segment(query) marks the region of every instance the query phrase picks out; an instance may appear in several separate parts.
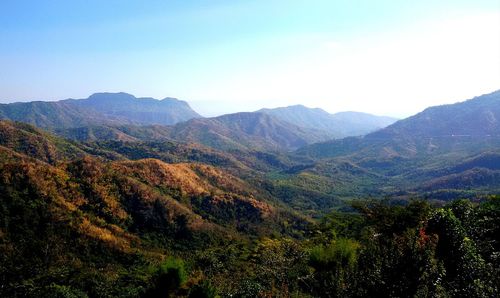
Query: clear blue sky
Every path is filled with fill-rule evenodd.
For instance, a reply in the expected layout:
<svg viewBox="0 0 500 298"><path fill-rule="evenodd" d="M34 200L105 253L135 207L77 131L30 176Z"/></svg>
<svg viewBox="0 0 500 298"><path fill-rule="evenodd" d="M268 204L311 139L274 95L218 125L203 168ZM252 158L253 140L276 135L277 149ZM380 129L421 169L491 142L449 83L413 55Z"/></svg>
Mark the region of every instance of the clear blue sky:
<svg viewBox="0 0 500 298"><path fill-rule="evenodd" d="M45 1L1 0L0 5L0 102L82 98L99 91L125 91L139 96L176 97L186 100L202 113L208 115L300 103L310 106L319 106L329 111L352 110L400 116L412 114L429 105L456 101L500 88L500 1L475 0L367 1L285 1L267 0L245 1L153 1L99 0Z"/></svg>

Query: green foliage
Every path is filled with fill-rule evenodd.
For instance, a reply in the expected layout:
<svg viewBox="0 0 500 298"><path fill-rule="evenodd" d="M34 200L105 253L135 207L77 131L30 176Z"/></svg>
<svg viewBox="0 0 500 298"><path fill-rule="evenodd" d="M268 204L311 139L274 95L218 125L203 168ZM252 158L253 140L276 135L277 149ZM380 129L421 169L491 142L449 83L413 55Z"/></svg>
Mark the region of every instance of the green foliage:
<svg viewBox="0 0 500 298"><path fill-rule="evenodd" d="M443 260L446 270L445 285L454 295L472 297L483 297L493 295L495 291L495 287L491 278L488 266L483 258L479 253L473 240L469 238L462 224L455 212L463 218L468 217L467 213L473 211L468 203L461 202L452 204L450 208L437 210L429 222L429 231L436 233L440 236L437 248L436 248L438 257Z"/></svg>
<svg viewBox="0 0 500 298"><path fill-rule="evenodd" d="M28 126L3 122L0 152L0 297L193 297L392 297L493 297L500 289L500 196L453 201L445 205L400 197L384 200L353 201L352 205L330 213L317 222L304 216L304 212L318 216L337 205L337 194L328 190L335 186L341 191L349 191L349 177L376 177L350 161L335 161L308 165L305 159L296 164L279 155L244 151L240 161L232 155L168 142L128 144L121 142L87 145L66 143ZM103 155L99 158L89 156L73 159L86 150L122 158L156 157L173 162L198 160L202 163L224 163L223 167L212 167L198 163L168 164L153 159L112 161ZM496 154L464 162L462 167L496 161ZM292 204L297 210L291 212L286 203ZM257 164L262 165L258 172L251 168ZM388 166L384 170L386 174L395 169Z"/></svg>
<svg viewBox="0 0 500 298"><path fill-rule="evenodd" d="M165 261L162 262L154 273L153 276L152 288L147 292L146 297L169 297L173 295L187 280L188 276L185 268L184 261L180 259L172 257L168 257Z"/></svg>
<svg viewBox="0 0 500 298"><path fill-rule="evenodd" d="M359 243L350 239L340 238L325 246L323 245L317 246L312 249L310 255L310 260L309 262L312 267L319 271L328 270L335 270L338 268L343 268L352 269L356 265L357 257L357 251L359 248Z"/></svg>
<svg viewBox="0 0 500 298"><path fill-rule="evenodd" d="M352 284L350 280L355 269L358 256L359 243L350 239L340 238L327 245L320 245L313 248L310 253L309 260L309 264L316 270L313 276L313 292L321 296L340 297L344 297L351 289Z"/></svg>
<svg viewBox="0 0 500 298"><path fill-rule="evenodd" d="M63 286L55 284L51 284L51 285L45 288L39 293L37 293L40 297L55 298L88 298L87 294L86 294L80 290L72 288L73 287L67 286Z"/></svg>
<svg viewBox="0 0 500 298"><path fill-rule="evenodd" d="M262 288L262 292L266 292L270 296L276 296L278 292L284 295L292 292L297 289L296 281L302 276L309 273L305 263L305 259L306 253L301 245L297 242L290 239L262 239L258 244L254 252L251 263L255 264L255 279Z"/></svg>
<svg viewBox="0 0 500 298"><path fill-rule="evenodd" d="M220 297L217 293L217 289L211 285L211 283L207 281L203 281L203 283L199 284L196 285L192 287L189 293L189 298L216 298Z"/></svg>

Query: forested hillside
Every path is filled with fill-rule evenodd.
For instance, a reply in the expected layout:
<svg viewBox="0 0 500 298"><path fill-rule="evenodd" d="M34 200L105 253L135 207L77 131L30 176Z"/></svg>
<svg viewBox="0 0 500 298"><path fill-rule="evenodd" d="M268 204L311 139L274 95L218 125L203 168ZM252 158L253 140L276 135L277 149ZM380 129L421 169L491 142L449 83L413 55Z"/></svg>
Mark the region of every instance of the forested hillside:
<svg viewBox="0 0 500 298"><path fill-rule="evenodd" d="M305 1L301 0L203 1L40 0L36 1L0 1L0 298L498 298L500 293L500 0L436 1Z"/></svg>
<svg viewBox="0 0 500 298"><path fill-rule="evenodd" d="M500 92L483 95L457 104L429 108L414 116L401 120L390 126L362 137L352 137L315 144L299 149L296 154L317 160L316 165L305 172L331 178L329 183L342 183L342 177L353 171L339 171L339 167L347 164L361 174L348 179L360 182L353 184L363 187L361 193L366 192L391 195L430 196L440 199L449 199L474 196L479 193L499 193L500 187L498 176L498 169L495 165L500 146L500 127L496 119L500 119Z"/></svg>
<svg viewBox="0 0 500 298"><path fill-rule="evenodd" d="M315 141L317 131L300 128L262 113L245 113L205 119L194 119L174 126L96 125L58 130L59 135L72 135L72 141L22 122L0 121L0 297L427 297L495 297L500 283L499 261L500 183L500 146L494 121L498 92L455 105L433 108L367 136L311 145L294 152L288 150ZM474 137L465 135L454 122L447 126L436 124L448 112L460 120L463 112L477 126ZM411 125L439 126L444 138L422 135L427 129L410 129ZM491 116L487 126L477 113ZM434 119L428 113L441 115Z"/></svg>
<svg viewBox="0 0 500 298"><path fill-rule="evenodd" d="M170 125L201 116L191 109L186 102L171 98L160 100L149 98L138 98L126 93L96 93L85 99L70 99L53 102L38 101L32 102L20 102L8 104L0 104L0 119L24 122L48 129L75 128L90 126L109 126L137 124L141 125L154 124Z"/></svg>

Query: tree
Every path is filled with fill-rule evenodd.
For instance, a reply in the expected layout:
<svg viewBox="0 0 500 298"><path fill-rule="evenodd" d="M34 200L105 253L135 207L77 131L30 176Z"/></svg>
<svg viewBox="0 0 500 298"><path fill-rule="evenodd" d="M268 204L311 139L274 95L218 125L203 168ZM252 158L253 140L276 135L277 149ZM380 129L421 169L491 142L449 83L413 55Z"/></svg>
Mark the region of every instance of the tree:
<svg viewBox="0 0 500 298"><path fill-rule="evenodd" d="M321 245L314 247L311 251L309 259L309 265L315 269L314 277L315 283L315 293L321 296L334 297L345 297L350 287L355 284L351 279L355 271L358 254L359 243L353 240L345 238L339 238L326 245Z"/></svg>
<svg viewBox="0 0 500 298"><path fill-rule="evenodd" d="M183 260L173 257L169 257L162 263L156 271L153 278L153 286L150 290L146 295L148 297L169 297L186 282L187 278L187 274L185 268Z"/></svg>

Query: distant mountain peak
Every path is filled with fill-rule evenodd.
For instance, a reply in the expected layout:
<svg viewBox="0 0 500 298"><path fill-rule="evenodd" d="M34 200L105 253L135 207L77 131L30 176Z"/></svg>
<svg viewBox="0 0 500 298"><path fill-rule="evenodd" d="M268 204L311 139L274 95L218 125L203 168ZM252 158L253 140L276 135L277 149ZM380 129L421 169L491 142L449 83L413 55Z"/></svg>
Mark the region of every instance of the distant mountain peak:
<svg viewBox="0 0 500 298"><path fill-rule="evenodd" d="M327 132L309 128L300 127L268 114L259 112L240 112L238 113L222 115L214 118L193 119L184 123L180 123L172 127L170 137L176 140L200 143L210 147L224 150L243 149L279 151L290 151L309 144L320 141L332 138Z"/></svg>
<svg viewBox="0 0 500 298"><path fill-rule="evenodd" d="M364 157L369 155L377 157L384 156L381 152L390 152L389 155L406 157L423 156L450 151L474 152L477 148L497 148L500 132L500 91L491 93L453 104L430 107L419 113L408 118L399 121L385 128L369 134L362 138L350 138L322 143L313 145L303 150L312 156L330 157L353 154L355 152Z"/></svg>
<svg viewBox="0 0 500 298"><path fill-rule="evenodd" d="M122 117L143 124L154 124L171 125L194 118L202 117L192 109L187 102L173 98L167 97L161 100L150 97L146 97L138 98L133 95L124 92L114 93L96 93L92 95L87 99L77 100L75 104L94 109L107 115Z"/></svg>
<svg viewBox="0 0 500 298"><path fill-rule="evenodd" d="M291 105L286 107L282 107L285 108L301 109L310 109L310 108L302 104L297 104L295 105Z"/></svg>
<svg viewBox="0 0 500 298"><path fill-rule="evenodd" d="M131 94L124 92L97 92L99 93L94 93L85 100L113 101L117 102L122 101L133 101L137 100L154 102L158 103L167 102L186 103L186 102L173 97L166 97L161 99L157 99L152 97L137 97Z"/></svg>
<svg viewBox="0 0 500 298"><path fill-rule="evenodd" d="M497 135L500 129L496 121L500 116L500 90L490 93L475 97L464 101L451 104L429 107L417 114L394 124L379 132L375 133L375 137L380 134L387 135L387 134L396 135L400 134L405 135L433 137L439 137L453 135L466 135L475 136L492 134Z"/></svg>
<svg viewBox="0 0 500 298"><path fill-rule="evenodd" d="M94 93L87 98L87 99L92 100L100 100L104 99L109 100L117 100L132 99L136 99L136 97L128 93L122 92L112 93L114 92L97 92L99 93Z"/></svg>
<svg viewBox="0 0 500 298"><path fill-rule="evenodd" d="M279 119L301 127L318 129L329 133L338 138L357 135L363 135L394 123L397 119L387 117L377 116L365 113L355 112L343 112L331 114L320 108L309 108L301 104L271 109L262 109L258 111L271 115Z"/></svg>
<svg viewBox="0 0 500 298"><path fill-rule="evenodd" d="M171 97L165 97L162 99L159 100L162 101L173 101L182 102L186 102L178 99L179 98Z"/></svg>
<svg viewBox="0 0 500 298"><path fill-rule="evenodd" d="M291 105L282 107L270 108L263 108L255 112L265 111L282 110L311 110L322 111L326 113L328 113L327 112L320 108L311 108L306 106L302 104L294 104L296 105Z"/></svg>
<svg viewBox="0 0 500 298"><path fill-rule="evenodd" d="M149 97L138 98L131 94L123 92L101 92L95 93L84 99L70 99L53 102L42 102L44 101L10 104L0 105L0 118L25 122L47 128L64 128L79 127L91 125L142 124L150 124L171 125L202 116L192 110L187 102L168 97L160 100Z"/></svg>

